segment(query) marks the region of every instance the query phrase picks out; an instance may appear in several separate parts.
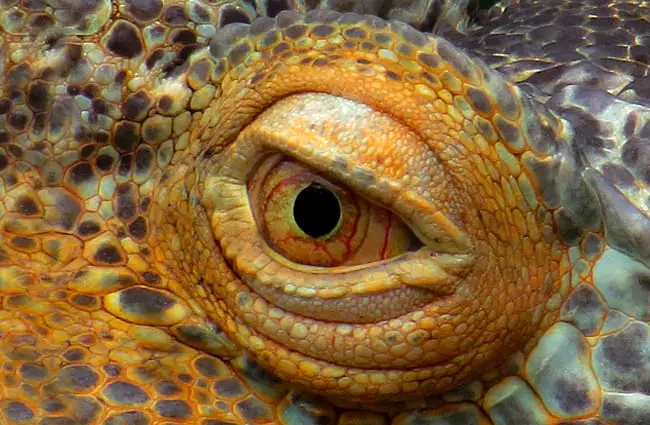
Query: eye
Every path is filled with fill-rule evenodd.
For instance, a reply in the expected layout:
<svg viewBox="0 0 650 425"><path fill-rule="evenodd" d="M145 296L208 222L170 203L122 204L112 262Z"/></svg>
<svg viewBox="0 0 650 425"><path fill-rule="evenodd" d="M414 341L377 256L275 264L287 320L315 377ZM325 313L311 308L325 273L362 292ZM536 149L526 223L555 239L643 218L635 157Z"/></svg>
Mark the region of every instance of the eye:
<svg viewBox="0 0 650 425"><path fill-rule="evenodd" d="M269 245L276 251L291 261L305 265L328 267L358 265L390 259L406 252L420 248L422 244L405 223L388 209L377 206L343 185L334 183L310 168L280 154L264 159L248 185L249 198L259 230Z"/></svg>

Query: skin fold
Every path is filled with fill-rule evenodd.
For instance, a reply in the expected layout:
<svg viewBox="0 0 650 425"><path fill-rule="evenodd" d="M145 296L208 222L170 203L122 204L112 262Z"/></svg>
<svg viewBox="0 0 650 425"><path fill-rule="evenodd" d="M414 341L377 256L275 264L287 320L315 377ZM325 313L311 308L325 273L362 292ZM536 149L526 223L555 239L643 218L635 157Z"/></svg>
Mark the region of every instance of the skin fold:
<svg viewBox="0 0 650 425"><path fill-rule="evenodd" d="M650 24L647 4L639 1L510 0L482 9L472 1L368 2L101 0L86 2L5 1L0 8L0 424L78 425L258 424L475 425L634 425L650 423L650 121L649 98Z"/></svg>

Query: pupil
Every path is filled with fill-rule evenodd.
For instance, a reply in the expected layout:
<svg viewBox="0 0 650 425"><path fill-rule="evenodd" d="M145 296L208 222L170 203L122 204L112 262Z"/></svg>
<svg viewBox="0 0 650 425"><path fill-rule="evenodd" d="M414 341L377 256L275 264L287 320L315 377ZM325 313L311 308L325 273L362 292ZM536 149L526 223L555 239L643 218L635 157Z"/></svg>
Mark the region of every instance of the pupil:
<svg viewBox="0 0 650 425"><path fill-rule="evenodd" d="M304 233L313 238L319 238L333 231L339 222L341 215L340 205L337 198L334 193L317 183L311 183L298 194L295 200L293 209L294 219L298 226Z"/></svg>

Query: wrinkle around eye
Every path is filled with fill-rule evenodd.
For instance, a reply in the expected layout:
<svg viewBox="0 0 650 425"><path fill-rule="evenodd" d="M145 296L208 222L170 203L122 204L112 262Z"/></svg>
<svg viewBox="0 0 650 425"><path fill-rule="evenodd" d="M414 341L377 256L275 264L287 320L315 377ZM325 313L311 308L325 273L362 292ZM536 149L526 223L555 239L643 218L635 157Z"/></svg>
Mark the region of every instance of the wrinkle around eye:
<svg viewBox="0 0 650 425"><path fill-rule="evenodd" d="M213 233L224 255L243 285L278 309L318 321L332 319L346 323L369 323L399 317L426 306L442 303L460 287L475 263L472 243L463 226L463 192L458 192L432 148L401 122L364 104L323 93L303 93L281 99L256 116L219 155L209 158L202 165L206 174L202 179L202 202L209 214ZM349 205L365 201L369 208L391 214L413 235L406 239L418 239L417 248L407 244L398 249L399 256L377 255L356 264L347 264L343 261L315 265L288 257L269 242L260 212L265 210L254 204L274 191L264 192L263 187L301 187L292 176L312 176L302 183L315 182L333 192L340 190L338 197L342 212L348 203L339 200L345 194L352 200ZM273 177L275 162L266 159L274 155L278 163L283 157L288 170L298 166L303 168ZM286 228L295 231L295 224L283 218L279 238L286 236ZM290 203L280 196L279 210L291 212ZM298 249L292 252L309 255L310 250Z"/></svg>

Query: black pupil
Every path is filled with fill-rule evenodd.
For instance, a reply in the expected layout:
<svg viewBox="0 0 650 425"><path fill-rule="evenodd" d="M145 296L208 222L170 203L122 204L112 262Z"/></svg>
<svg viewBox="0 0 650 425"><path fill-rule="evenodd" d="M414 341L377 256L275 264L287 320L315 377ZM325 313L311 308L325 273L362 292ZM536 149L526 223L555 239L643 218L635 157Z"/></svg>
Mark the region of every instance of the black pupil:
<svg viewBox="0 0 650 425"><path fill-rule="evenodd" d="M339 222L341 215L340 205L337 198L334 193L321 185L317 183L311 183L298 194L295 200L293 209L294 219L301 230L310 237L317 238L324 236L333 231Z"/></svg>

